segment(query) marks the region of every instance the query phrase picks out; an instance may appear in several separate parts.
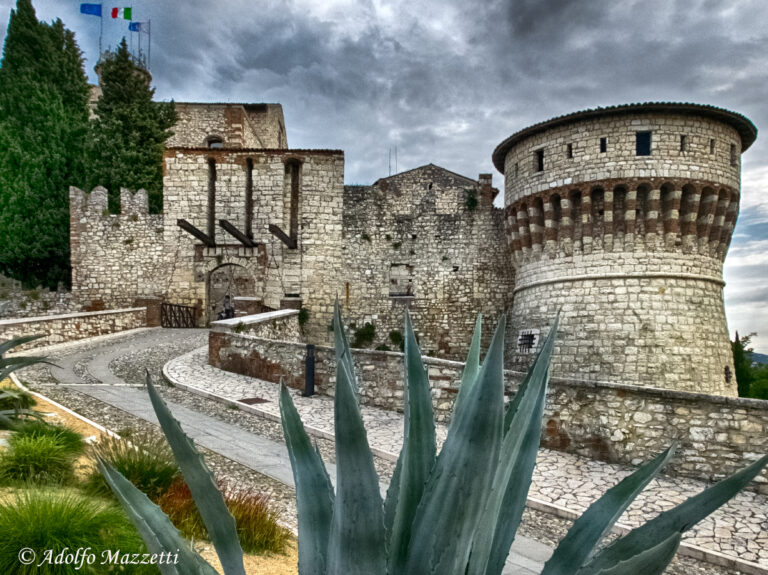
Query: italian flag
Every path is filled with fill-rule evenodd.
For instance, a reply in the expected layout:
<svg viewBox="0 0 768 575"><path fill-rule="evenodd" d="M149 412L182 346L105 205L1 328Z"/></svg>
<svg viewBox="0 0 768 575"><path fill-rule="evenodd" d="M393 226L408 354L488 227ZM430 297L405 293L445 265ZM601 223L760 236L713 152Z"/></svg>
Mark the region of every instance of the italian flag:
<svg viewBox="0 0 768 575"><path fill-rule="evenodd" d="M123 8L112 8L111 17L114 19L121 18L119 19L132 20L132 7L125 7Z"/></svg>

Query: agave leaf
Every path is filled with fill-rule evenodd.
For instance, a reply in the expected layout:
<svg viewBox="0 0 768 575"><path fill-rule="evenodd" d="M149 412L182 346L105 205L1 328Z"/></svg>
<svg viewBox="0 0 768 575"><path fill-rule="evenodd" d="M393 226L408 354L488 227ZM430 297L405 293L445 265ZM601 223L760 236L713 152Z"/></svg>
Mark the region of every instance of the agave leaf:
<svg viewBox="0 0 768 575"><path fill-rule="evenodd" d="M15 430L16 428L16 423L11 419L7 417L7 411L0 411L0 428L4 429Z"/></svg>
<svg viewBox="0 0 768 575"><path fill-rule="evenodd" d="M286 386L281 383L279 404L284 435L289 454L295 482L298 513L298 532L299 572L303 575L326 575L326 557L328 549L328 539L333 512L334 491L331 482L319 452L313 448Z"/></svg>
<svg viewBox="0 0 768 575"><path fill-rule="evenodd" d="M329 541L327 573L349 575L384 575L386 571L386 547L383 508L378 479L360 412L354 387L354 371L348 349L340 352L337 348L337 372L334 402L334 415L337 479L332 523ZM344 330L339 308L337 303L334 325L335 332ZM336 338L337 346L343 346L345 338L337 333Z"/></svg>
<svg viewBox="0 0 768 575"><path fill-rule="evenodd" d="M609 490L586 510L574 523L568 533L560 542L553 555L545 565L542 575L574 575L586 561L595 547L627 508L667 462L673 457L676 447L675 443L651 461L642 466Z"/></svg>
<svg viewBox="0 0 768 575"><path fill-rule="evenodd" d="M454 406L452 421L455 419L455 414L462 408L460 407L469 391L476 381L480 366L480 351L482 327L482 314L478 314L470 347L461 380L457 397Z"/></svg>
<svg viewBox="0 0 768 575"><path fill-rule="evenodd" d="M189 487L204 524L219 557L225 575L245 575L242 550L236 530L235 521L225 505L223 497L219 491L212 473L194 446L157 392L152 384L150 375L147 373L146 381L149 394L154 410L175 457L185 481Z"/></svg>
<svg viewBox="0 0 768 575"><path fill-rule="evenodd" d="M334 331L334 342L335 356L337 364L337 369L342 368L353 383L353 389L356 395L358 393L357 382L354 376L354 367L349 343L344 330L340 304L337 299L334 305L334 315L333 319Z"/></svg>
<svg viewBox="0 0 768 575"><path fill-rule="evenodd" d="M405 383L404 445L401 452L402 462L397 505L389 547L389 573L398 573L402 571L411 537L411 525L436 458L436 439L432 401L428 377L414 333L410 315L406 309L405 320Z"/></svg>
<svg viewBox="0 0 768 575"><path fill-rule="evenodd" d="M503 407L503 364L505 317L501 316L487 355L477 376L477 381L467 393L462 410L454 415L454 420L427 484L412 527L411 539L415 544L409 548L404 575L464 575L471 549L472 537L482 513L498 459L502 438L504 412Z"/></svg>
<svg viewBox="0 0 768 575"><path fill-rule="evenodd" d="M522 517L540 442L541 425L549 376L549 366L559 323L558 315L542 348L529 372L526 385L521 386L516 397L517 405L513 407L516 411L510 422L510 427L504 438L490 494L483 515L484 520L478 525L468 571L470 575L500 575Z"/></svg>
<svg viewBox="0 0 768 575"><path fill-rule="evenodd" d="M39 363L43 363L51 365L55 365L42 357L20 356L21 357L6 358L0 359L0 381L4 380L7 377L14 371Z"/></svg>
<svg viewBox="0 0 768 575"><path fill-rule="evenodd" d="M584 574L595 575L661 575L673 558L680 544L682 535L680 532L674 532L666 539L654 546L624 560L612 567L595 571L588 571Z"/></svg>
<svg viewBox="0 0 768 575"><path fill-rule="evenodd" d="M165 562L157 565L163 575L218 575L216 570L191 548L164 512L120 473L105 461L101 460L98 463L99 470L102 474L146 544L149 551L154 554L167 553L178 553L178 563Z"/></svg>
<svg viewBox="0 0 768 575"><path fill-rule="evenodd" d="M607 570L641 551L656 547L676 533L683 533L728 501L750 482L768 463L768 454L751 465L714 485L697 495L690 498L674 508L659 515L615 542L598 553L577 575L599 573L599 569Z"/></svg>
<svg viewBox="0 0 768 575"><path fill-rule="evenodd" d="M43 334L37 335L25 336L7 341L0 344L0 357L12 348L17 347L25 343L27 343L43 337Z"/></svg>
<svg viewBox="0 0 768 575"><path fill-rule="evenodd" d="M400 490L400 479L402 467L402 463L404 456L404 449L401 448L391 480L389 485L384 503L384 519L387 544L391 541L391 536Z"/></svg>

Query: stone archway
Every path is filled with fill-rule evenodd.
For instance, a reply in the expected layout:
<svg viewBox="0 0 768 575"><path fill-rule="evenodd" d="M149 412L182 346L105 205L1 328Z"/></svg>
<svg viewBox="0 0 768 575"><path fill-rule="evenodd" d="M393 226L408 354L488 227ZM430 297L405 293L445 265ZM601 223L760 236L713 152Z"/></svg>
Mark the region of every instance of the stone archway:
<svg viewBox="0 0 768 575"><path fill-rule="evenodd" d="M226 263L213 269L207 276L207 315L208 321L215 321L227 316L233 317L236 312L235 298L242 296L257 296L256 282L248 269L238 264Z"/></svg>

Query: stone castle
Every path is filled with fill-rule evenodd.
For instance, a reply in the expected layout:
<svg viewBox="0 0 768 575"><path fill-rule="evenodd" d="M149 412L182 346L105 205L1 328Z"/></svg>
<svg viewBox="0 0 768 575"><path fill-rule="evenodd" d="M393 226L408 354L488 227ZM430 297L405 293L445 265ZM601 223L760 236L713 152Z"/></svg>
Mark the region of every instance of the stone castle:
<svg viewBox="0 0 768 575"><path fill-rule="evenodd" d="M744 116L711 106L669 103L633 104L574 113L531 126L509 137L493 151L494 166L505 176L505 208L497 208L491 174L472 179L431 164L378 180L370 186L345 186L343 151L290 149L280 104L177 104L179 119L164 155L164 213L148 214L146 193L121 190L122 214L108 214L106 189L70 190L73 297L89 310L161 301L194 307L199 326L218 318L232 301L237 315L290 307L306 309L303 337L308 343L329 344L333 300L341 300L353 335L366 332L369 347L396 348L406 306L411 311L423 351L438 357L463 360L478 311L486 317L486 337L500 313L508 312L508 368L527 367L559 309L563 315L553 368L555 376L735 396L736 384L722 297L722 267L738 213L741 154L756 140L756 127Z"/></svg>

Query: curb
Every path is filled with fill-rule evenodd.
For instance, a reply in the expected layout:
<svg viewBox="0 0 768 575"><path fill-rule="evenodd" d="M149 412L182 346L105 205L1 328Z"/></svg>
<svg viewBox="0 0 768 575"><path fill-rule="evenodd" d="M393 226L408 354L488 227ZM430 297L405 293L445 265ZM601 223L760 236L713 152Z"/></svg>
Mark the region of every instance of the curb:
<svg viewBox="0 0 768 575"><path fill-rule="evenodd" d="M747 575L768 575L768 567L688 543L682 541L678 549L679 554L727 568L736 569ZM168 365L176 359L165 363L162 371L164 378L174 386L194 394L228 405L236 407L242 411L275 422L280 422L280 418L253 405L245 404L179 381L169 374ZM543 501L532 497L528 497L525 505L531 509L550 514L563 519L574 520L580 517L581 513L562 506ZM333 440L333 434L311 426L304 426L308 434L326 439ZM393 462L397 462L398 456L389 452L371 447L371 452L382 458ZM610 531L623 536L630 532L633 528L617 522ZM179 357L194 353L190 352Z"/></svg>

